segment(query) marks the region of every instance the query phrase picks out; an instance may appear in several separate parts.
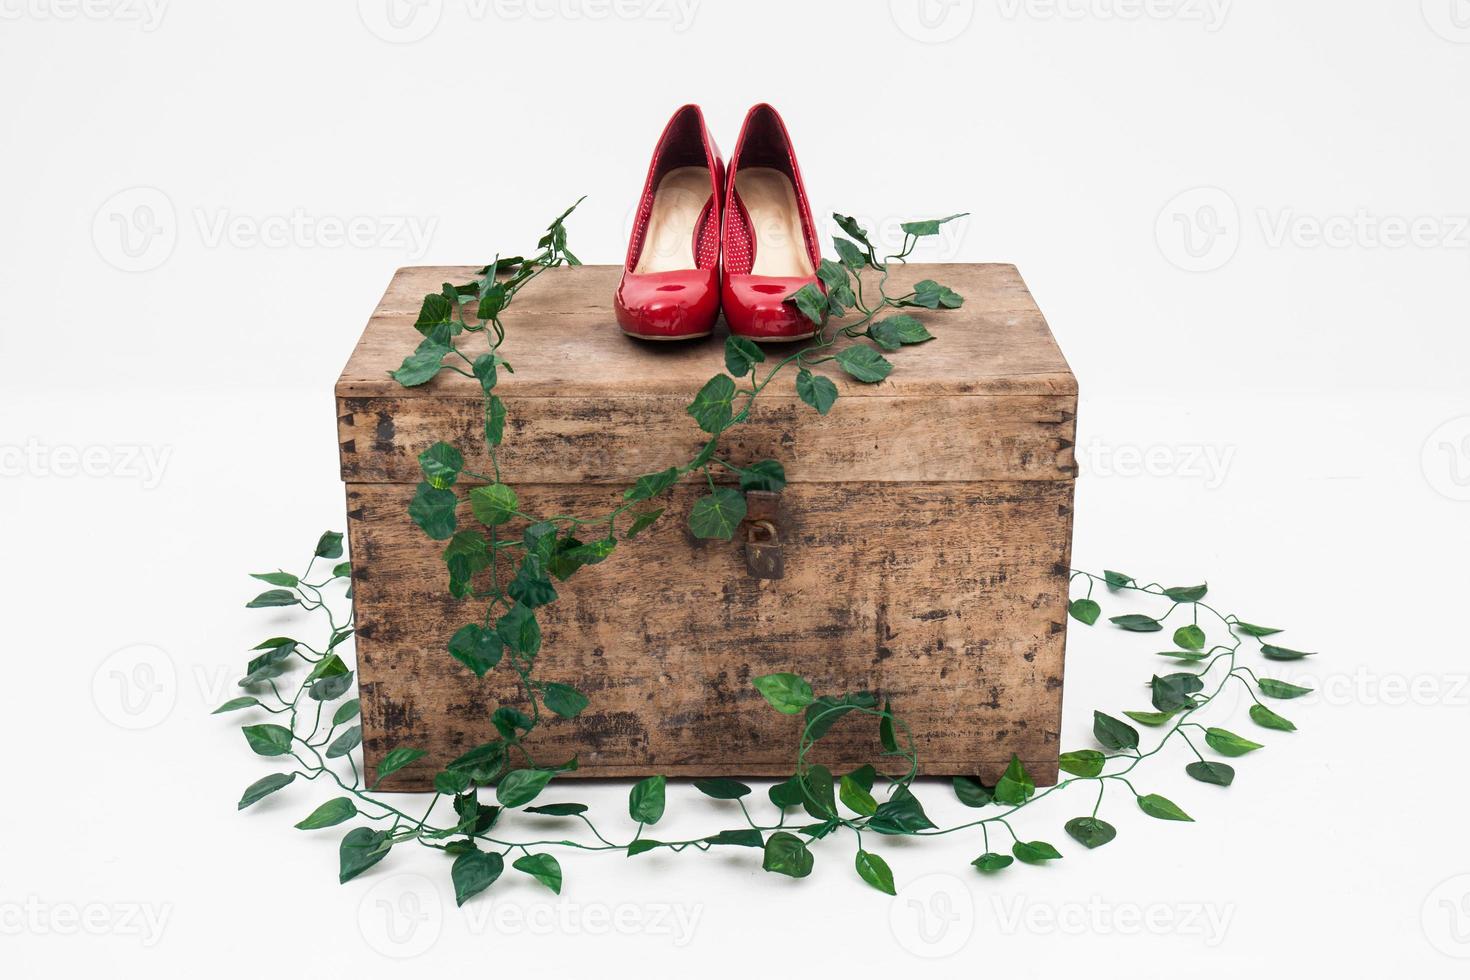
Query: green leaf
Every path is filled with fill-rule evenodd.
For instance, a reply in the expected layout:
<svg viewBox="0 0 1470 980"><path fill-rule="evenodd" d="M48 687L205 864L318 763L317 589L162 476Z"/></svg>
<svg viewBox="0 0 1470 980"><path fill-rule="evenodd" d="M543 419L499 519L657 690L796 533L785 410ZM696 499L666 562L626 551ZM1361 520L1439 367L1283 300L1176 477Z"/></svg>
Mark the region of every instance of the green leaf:
<svg viewBox="0 0 1470 980"><path fill-rule="evenodd" d="M1147 814L1158 819L1167 820L1192 822L1193 818L1188 815L1170 800L1156 794L1148 794L1137 797L1137 801L1141 809Z"/></svg>
<svg viewBox="0 0 1470 980"><path fill-rule="evenodd" d="M743 494L728 487L717 487L708 495L697 501L691 510L687 524L697 538L730 540L741 521L745 518L747 507Z"/></svg>
<svg viewBox="0 0 1470 980"><path fill-rule="evenodd" d="M1107 757L1102 753L1092 749L1085 749L1062 753L1059 758L1059 765L1062 770L1070 774L1083 777L1093 777L1098 775L1102 772Z"/></svg>
<svg viewBox="0 0 1470 980"><path fill-rule="evenodd" d="M496 780L506 763L506 746L502 740L497 739L492 741L478 745L446 764L445 769L463 773L476 783L487 784Z"/></svg>
<svg viewBox="0 0 1470 980"><path fill-rule="evenodd" d="M211 714L219 714L241 709L260 704L257 698L250 696L243 696L231 699L227 701L214 710Z"/></svg>
<svg viewBox="0 0 1470 980"><path fill-rule="evenodd" d="M820 326L824 321L827 312L828 300L819 287L812 283L808 282L795 292L785 297L783 302L789 302L794 303L803 316L815 326Z"/></svg>
<svg viewBox="0 0 1470 980"><path fill-rule="evenodd" d="M330 744L325 753L327 758L339 758L347 755L361 744L362 733L360 726L354 726L340 733Z"/></svg>
<svg viewBox="0 0 1470 980"><path fill-rule="evenodd" d="M426 481L417 485L416 493L408 508L409 515L416 525L434 540L445 540L453 535L457 526L455 511L458 501L453 491L436 489Z"/></svg>
<svg viewBox="0 0 1470 980"><path fill-rule="evenodd" d="M843 265L854 271L862 269L868 265L868 258L867 253L845 238L834 236L833 243Z"/></svg>
<svg viewBox="0 0 1470 980"><path fill-rule="evenodd" d="M629 815L636 822L651 825L656 824L664 814L665 806L665 794L666 778L660 774L642 780L632 787L629 798Z"/></svg>
<svg viewBox="0 0 1470 980"><path fill-rule="evenodd" d="M1202 782L1223 786L1229 786L1233 781L1236 772L1232 767L1224 763L1204 761L1196 761L1186 766L1186 772L1193 778Z"/></svg>
<svg viewBox="0 0 1470 980"><path fill-rule="evenodd" d="M836 355L835 360L844 371L856 380L866 383L877 383L886 378L892 371L892 364L875 350L864 344L854 344L845 348Z"/></svg>
<svg viewBox="0 0 1470 980"><path fill-rule="evenodd" d="M496 632L502 642L514 652L527 659L534 658L539 651L542 639L540 628L533 611L518 601L508 612L497 621Z"/></svg>
<svg viewBox="0 0 1470 980"><path fill-rule="evenodd" d="M426 482L436 489L447 489L454 485L464 465L464 459L459 450L445 442L440 441L431 446L418 456L418 460Z"/></svg>
<svg viewBox="0 0 1470 980"><path fill-rule="evenodd" d="M377 768L377 781L380 782L388 776L427 755L427 751L399 746L389 751L382 759Z"/></svg>
<svg viewBox="0 0 1470 980"><path fill-rule="evenodd" d="M1101 607L1096 601L1086 598L1080 598L1070 602L1068 610L1070 615L1075 619L1089 626L1094 625L1101 613Z"/></svg>
<svg viewBox="0 0 1470 980"><path fill-rule="evenodd" d="M263 756L275 756L284 755L289 752L293 736L290 730L282 726L274 724L260 724L243 727L242 730L251 749L257 754Z"/></svg>
<svg viewBox="0 0 1470 980"><path fill-rule="evenodd" d="M1013 754L1006 770L998 781L993 793L995 800L1000 803L1013 806L1024 804L1035 793L1035 784L1017 756Z"/></svg>
<svg viewBox="0 0 1470 980"><path fill-rule="evenodd" d="M507 588L511 597L518 600L529 608L535 608L556 601L557 593L550 579L543 569L543 563L539 556L532 554L526 554Z"/></svg>
<svg viewBox="0 0 1470 980"><path fill-rule="evenodd" d="M237 805L237 810L243 810L294 781L296 773L276 773L268 775L256 781L246 788Z"/></svg>
<svg viewBox="0 0 1470 980"><path fill-rule="evenodd" d="M1263 745L1244 738L1225 729L1212 727L1206 730L1205 739L1206 743L1217 752L1228 757L1237 757L1263 747Z"/></svg>
<svg viewBox="0 0 1470 980"><path fill-rule="evenodd" d="M453 304L443 294L435 293L425 295L420 312L414 324L415 329L422 333L426 334L434 327L441 324L448 324L452 322L453 312Z"/></svg>
<svg viewBox="0 0 1470 980"><path fill-rule="evenodd" d="M1209 654L1202 651L1176 650L1160 651L1157 655L1185 662L1183 663L1194 664L1207 658Z"/></svg>
<svg viewBox="0 0 1470 980"><path fill-rule="evenodd" d="M339 883L344 883L356 877L383 859L388 854L389 832L374 830L368 827L358 827L348 832L342 840L339 849Z"/></svg>
<svg viewBox="0 0 1470 980"><path fill-rule="evenodd" d="M1234 625L1235 628L1249 635L1260 638L1280 633L1282 630L1269 627L1260 626L1243 621L1237 620Z"/></svg>
<svg viewBox="0 0 1470 980"><path fill-rule="evenodd" d="M826 377L816 375L803 367L798 373L796 381L796 391L801 400L814 408L824 417L828 413L838 397L838 391L834 383Z"/></svg>
<svg viewBox="0 0 1470 980"><path fill-rule="evenodd" d="M803 806L807 813L818 820L829 820L837 816L836 802L833 775L827 767L822 765L812 765L804 775L801 781L803 791Z"/></svg>
<svg viewBox="0 0 1470 980"><path fill-rule="evenodd" d="M872 250L872 245L865 231L855 218L839 214L834 212L833 218L845 234L860 243Z"/></svg>
<svg viewBox="0 0 1470 980"><path fill-rule="evenodd" d="M783 810L802 804L805 795L798 777L793 776L783 781L772 785L768 791L768 797L774 805Z"/></svg>
<svg viewBox="0 0 1470 980"><path fill-rule="evenodd" d="M308 694L310 699L322 702L330 702L346 693L352 682L354 676L350 673L342 674L322 678L309 686Z"/></svg>
<svg viewBox="0 0 1470 980"><path fill-rule="evenodd" d="M493 564L494 559L487 540L480 532L472 530L456 531L441 554L449 573L449 592L457 598L467 598L472 590L472 577Z"/></svg>
<svg viewBox="0 0 1470 980"><path fill-rule="evenodd" d="M503 655L503 644L497 634L476 623L462 626L451 638L448 644L448 651L452 657L466 666L478 677L482 677L497 665Z"/></svg>
<svg viewBox="0 0 1470 980"><path fill-rule="evenodd" d="M1105 748L1115 751L1124 751L1136 749L1139 743L1139 735L1136 729L1124 722L1098 711L1094 711L1094 724L1093 729L1095 737Z"/></svg>
<svg viewBox="0 0 1470 980"><path fill-rule="evenodd" d="M716 834L703 838L704 841L713 845L721 845L742 846L760 848L764 848L764 840L760 832L754 829L745 829L720 831Z"/></svg>
<svg viewBox="0 0 1470 980"><path fill-rule="evenodd" d="M331 559L336 559L342 557L343 553L342 541L344 536L341 532L327 531L320 536L314 552L316 557Z"/></svg>
<svg viewBox="0 0 1470 980"><path fill-rule="evenodd" d="M983 786L980 780L972 776L960 775L952 778L952 786L957 797L966 807L979 808L990 804L993 799L992 791Z"/></svg>
<svg viewBox="0 0 1470 980"><path fill-rule="evenodd" d="M449 344L439 342L437 337L431 337L420 344L418 348L402 362L400 368L389 374L403 387L416 387L424 384L433 378L441 369L443 358L453 350Z"/></svg>
<svg viewBox="0 0 1470 980"><path fill-rule="evenodd" d="M531 876L557 894L560 894L562 883L562 872L558 862L553 855L543 854L525 855L513 862L512 867Z"/></svg>
<svg viewBox="0 0 1470 980"><path fill-rule="evenodd" d="M875 854L859 849L855 861L856 869L860 877L879 891L891 896L897 895L892 872L884 859Z"/></svg>
<svg viewBox="0 0 1470 980"><path fill-rule="evenodd" d="M589 699L574 687L561 683L547 682L542 689L542 699L548 710L563 718L574 718L589 706Z"/></svg>
<svg viewBox="0 0 1470 980"><path fill-rule="evenodd" d="M1107 587L1112 591L1117 591L1127 587L1136 580L1133 577L1121 572L1110 570L1105 570L1104 575L1104 580Z"/></svg>
<svg viewBox="0 0 1470 980"><path fill-rule="evenodd" d="M886 699L883 708L883 714L880 719L879 726L880 744L885 754L898 753L898 747L894 722L891 710L891 705Z"/></svg>
<svg viewBox="0 0 1470 980"><path fill-rule="evenodd" d="M497 396L492 396L486 401L484 432L486 441L492 446L499 446L503 441L504 431L507 415L504 402Z"/></svg>
<svg viewBox="0 0 1470 980"><path fill-rule="evenodd" d="M519 507L517 495L512 488L502 483L475 487L470 491L469 498L472 510L477 520L488 526L498 526L512 519Z"/></svg>
<svg viewBox="0 0 1470 980"><path fill-rule="evenodd" d="M1151 682L1151 696L1154 707L1163 712L1173 712L1196 706L1193 695L1203 690L1203 682L1197 674L1180 672L1161 676L1155 675Z"/></svg>
<svg viewBox="0 0 1470 980"><path fill-rule="evenodd" d="M671 487L678 481L680 474L678 468L673 467L659 472L638 477L633 486L624 493L624 499L635 502L650 499L663 493Z"/></svg>
<svg viewBox="0 0 1470 980"><path fill-rule="evenodd" d="M910 299L902 301L899 305L906 306L918 306L930 309L951 309L960 307L964 299L951 289L932 280L923 280L915 284L914 291L915 295Z"/></svg>
<svg viewBox="0 0 1470 980"><path fill-rule="evenodd" d="M1179 709L1174 710L1153 712L1141 711L1126 711L1122 713L1135 722L1151 727L1158 727L1164 725L1177 714Z"/></svg>
<svg viewBox="0 0 1470 980"><path fill-rule="evenodd" d="M927 816L919 802L907 786L900 785L892 794L890 799L880 804L876 813L868 822L868 828L880 834L893 835L911 834L921 830L932 829L936 826Z"/></svg>
<svg viewBox="0 0 1470 980"><path fill-rule="evenodd" d="M1047 861L1061 859L1062 855L1049 843L1040 840L1027 842L1017 841L1012 848L1012 852L1018 860L1028 864L1041 864Z"/></svg>
<svg viewBox="0 0 1470 980"><path fill-rule="evenodd" d="M814 741L823 737L840 718L856 708L876 708L876 696L869 692L855 692L836 698L829 696L818 697L807 707L804 729L807 738Z"/></svg>
<svg viewBox="0 0 1470 980"><path fill-rule="evenodd" d="M810 684L800 676L790 673L778 673L759 676L753 679L752 683L770 705L783 714L797 714L813 702L813 693Z"/></svg>
<svg viewBox="0 0 1470 980"><path fill-rule="evenodd" d="M1081 817L1068 820L1064 827L1068 835L1089 849L1100 847L1112 841L1116 836L1116 829L1105 821L1095 817Z"/></svg>
<svg viewBox="0 0 1470 980"><path fill-rule="evenodd" d="M804 842L793 834L783 831L777 831L768 838L764 846L763 869L769 872L783 874L795 878L803 878L811 873L814 863L814 858Z"/></svg>
<svg viewBox="0 0 1470 980"><path fill-rule="evenodd" d="M457 906L461 906L470 898L485 890L496 881L503 871L504 865L503 857L498 853L474 850L465 852L455 859L451 872Z"/></svg>
<svg viewBox="0 0 1470 980"><path fill-rule="evenodd" d="M1315 653L1304 652L1272 645L1262 644L1261 653L1268 659L1279 661L1292 661L1315 655Z"/></svg>
<svg viewBox="0 0 1470 980"><path fill-rule="evenodd" d="M868 790L850 775L843 775L839 782L839 798L844 805L854 812L862 816L873 816L877 811L877 802Z"/></svg>
<svg viewBox="0 0 1470 980"><path fill-rule="evenodd" d="M754 366L765 361L765 354L754 342L746 338L732 334L727 338L725 346L725 363L728 373L732 376L738 378L750 373Z"/></svg>
<svg viewBox="0 0 1470 980"><path fill-rule="evenodd" d="M349 578L351 574L351 564L348 560L333 566L333 578Z"/></svg>
<svg viewBox="0 0 1470 980"><path fill-rule="evenodd" d="M435 775L434 784L435 791L445 796L455 796L465 793L473 783L469 775L461 771L443 770Z"/></svg>
<svg viewBox="0 0 1470 980"><path fill-rule="evenodd" d="M352 800L346 796L335 798L324 803L313 811L310 815L294 826L298 829L305 830L319 829L336 825L346 821L357 815L358 811Z"/></svg>
<svg viewBox="0 0 1470 980"><path fill-rule="evenodd" d="M971 862L978 870L984 873L995 873L1012 865L1015 859L1010 855L991 852L987 852Z"/></svg>
<svg viewBox="0 0 1470 980"><path fill-rule="evenodd" d="M1204 598L1207 593L1207 584L1188 587L1172 587L1164 589L1164 595L1177 602L1184 603L1196 602Z"/></svg>
<svg viewBox="0 0 1470 980"><path fill-rule="evenodd" d="M664 842L648 838L641 838L631 842L627 847L627 857L631 857L636 855L662 847L667 846Z"/></svg>
<svg viewBox="0 0 1470 980"><path fill-rule="evenodd" d="M713 434L721 432L733 417L732 404L736 389L735 383L729 376L721 374L711 378L701 389L693 401L686 408L686 412L694 418L703 431Z"/></svg>
<svg viewBox="0 0 1470 980"><path fill-rule="evenodd" d="M1249 710L1250 718L1260 726L1270 729L1289 732L1298 730L1295 724L1264 706L1256 703Z"/></svg>
<svg viewBox="0 0 1470 980"><path fill-rule="evenodd" d="M752 792L752 788L741 782L726 778L694 779L694 787L703 794L713 799L728 800L740 799Z"/></svg>
<svg viewBox="0 0 1470 980"><path fill-rule="evenodd" d="M1132 632L1158 632L1163 628L1161 623L1149 616L1138 614L1128 614L1109 618L1110 622L1125 630Z"/></svg>
<svg viewBox="0 0 1470 980"><path fill-rule="evenodd" d="M307 683L320 678L346 675L350 674L350 670L337 654L333 654L324 658L317 663L306 678Z"/></svg>
<svg viewBox="0 0 1470 980"><path fill-rule="evenodd" d="M588 805L577 803L556 803L544 805L528 807L522 812L551 816L562 817L577 816L588 811Z"/></svg>
<svg viewBox="0 0 1470 980"><path fill-rule="evenodd" d="M257 608L280 607L296 605L300 603L299 597L293 592L283 589L272 589L262 593L246 604L246 608Z"/></svg>
<svg viewBox="0 0 1470 980"><path fill-rule="evenodd" d="M741 470L739 476L740 490L748 491L780 492L787 484L784 468L780 462L773 459L765 459Z"/></svg>
<svg viewBox="0 0 1470 980"><path fill-rule="evenodd" d="M250 577L267 582L269 584L288 588L293 588L299 584L298 576L279 571L266 573L251 573Z"/></svg>
<svg viewBox="0 0 1470 980"><path fill-rule="evenodd" d="M554 775L554 771L537 769L519 769L507 773L496 786L497 801L503 806L510 808L518 807L530 802L542 791Z"/></svg>
<svg viewBox="0 0 1470 980"><path fill-rule="evenodd" d="M1178 628L1173 635L1173 640L1176 645L1185 650L1194 651L1203 650L1206 642L1206 635L1200 627L1191 624Z"/></svg>
<svg viewBox="0 0 1470 980"><path fill-rule="evenodd" d="M637 514L624 535L624 540L631 540L658 520L664 512L663 507Z"/></svg>
<svg viewBox="0 0 1470 980"><path fill-rule="evenodd" d="M514 742L518 740L521 732L527 732L532 728L534 723L530 717L512 706L502 705L495 710L492 715L492 723L502 738L508 742Z"/></svg>
<svg viewBox="0 0 1470 980"><path fill-rule="evenodd" d="M1294 699L1312 692L1312 688L1304 687L1278 680L1267 678L1259 678L1258 687L1266 696L1279 699Z"/></svg>
<svg viewBox="0 0 1470 980"><path fill-rule="evenodd" d="M939 219L935 219L902 223L900 227L907 234L917 237L933 236L939 234L940 226L946 223L968 215L968 213L957 213Z"/></svg>

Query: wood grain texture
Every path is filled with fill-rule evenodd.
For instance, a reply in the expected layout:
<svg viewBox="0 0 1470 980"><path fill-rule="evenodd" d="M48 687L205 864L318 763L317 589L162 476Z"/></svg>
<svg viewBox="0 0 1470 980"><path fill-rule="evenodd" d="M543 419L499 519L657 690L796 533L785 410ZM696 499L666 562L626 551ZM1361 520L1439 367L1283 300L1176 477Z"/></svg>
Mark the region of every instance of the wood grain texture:
<svg viewBox="0 0 1470 980"><path fill-rule="evenodd" d="M758 674L793 670L811 679L819 694L868 689L890 699L915 733L925 774L977 773L993 782L1015 752L1041 784L1056 780L1073 484L1054 481L992 483L793 485L782 496L787 577L774 582L748 578L739 542L698 541L682 523L700 488L676 487L667 517L607 561L557 585L561 599L540 611L545 636L537 677L575 684L592 699L592 708L575 720L552 719L531 738L539 757L553 762L578 755L581 775L789 775L800 720L772 712L749 683ZM426 749L429 757L384 785L396 789L426 789L437 766L494 735L489 716L502 701L515 701L514 675L502 668L479 680L445 653L446 638L475 616L476 605L449 598L439 550L404 515L413 488L402 484L350 485L348 495L367 765L398 744ZM594 512L614 501L611 487L519 486L522 501L535 513ZM845 718L821 744L815 759L848 768L877 758L876 725Z"/></svg>

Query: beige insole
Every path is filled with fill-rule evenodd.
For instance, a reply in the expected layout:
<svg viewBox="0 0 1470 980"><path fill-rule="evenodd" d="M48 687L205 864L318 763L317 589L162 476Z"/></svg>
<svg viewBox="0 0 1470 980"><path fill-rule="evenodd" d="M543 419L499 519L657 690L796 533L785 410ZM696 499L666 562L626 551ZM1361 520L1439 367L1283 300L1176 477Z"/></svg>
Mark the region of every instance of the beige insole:
<svg viewBox="0 0 1470 980"><path fill-rule="evenodd" d="M748 214L754 237L754 261L751 274L778 277L807 277L814 273L803 235L799 209L793 184L783 172L769 168L739 169L735 176L735 187Z"/></svg>
<svg viewBox="0 0 1470 980"><path fill-rule="evenodd" d="M684 167L671 170L661 179L655 191L646 237L634 273L643 274L696 269L694 238L697 225L711 197L712 180L709 169L704 167Z"/></svg>

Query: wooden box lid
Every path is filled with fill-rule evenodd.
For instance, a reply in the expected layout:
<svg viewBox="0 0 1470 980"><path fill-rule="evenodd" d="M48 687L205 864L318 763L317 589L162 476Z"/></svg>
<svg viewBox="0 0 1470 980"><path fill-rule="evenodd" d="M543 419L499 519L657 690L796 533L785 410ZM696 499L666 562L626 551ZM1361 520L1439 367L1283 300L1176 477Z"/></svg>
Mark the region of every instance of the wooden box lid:
<svg viewBox="0 0 1470 980"><path fill-rule="evenodd" d="M722 437L723 454L743 462L771 456L782 461L791 482L1051 480L1073 479L1076 381L1016 267L1006 264L895 265L889 280L889 294L906 291L918 280L936 279L965 297L959 310L904 310L920 319L937 339L892 353L893 373L880 384L856 383L830 362L813 369L833 379L839 399L826 418L800 402L794 392L795 371L789 367L760 395L750 420ZM583 266L549 271L523 290L504 318L508 337L500 350L515 372L501 372L496 392L508 405L507 437L499 455L502 469L520 483L621 483L691 458L708 438L683 409L709 377L724 371L722 321L713 337L691 342L653 343L629 339L618 330L611 305L621 266ZM475 380L447 370L420 388L404 388L389 376L422 339L413 326L425 294L475 279L474 267L406 267L397 271L336 384L342 473L345 482L418 482L417 454L440 438L454 444L472 461L483 461L481 392ZM479 336L459 339L470 357L485 349ZM770 345L767 359L777 358L785 345Z"/></svg>

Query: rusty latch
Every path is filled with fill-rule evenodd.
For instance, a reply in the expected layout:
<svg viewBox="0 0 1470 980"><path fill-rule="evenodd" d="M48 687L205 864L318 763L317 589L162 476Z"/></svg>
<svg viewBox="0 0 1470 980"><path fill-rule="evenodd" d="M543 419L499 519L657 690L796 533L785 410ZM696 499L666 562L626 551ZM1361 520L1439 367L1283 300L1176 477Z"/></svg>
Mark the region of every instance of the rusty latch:
<svg viewBox="0 0 1470 980"><path fill-rule="evenodd" d="M780 494L776 492L751 490L746 493L747 506L745 556L749 574L754 578L771 580L783 578L784 574L784 553L779 527Z"/></svg>

